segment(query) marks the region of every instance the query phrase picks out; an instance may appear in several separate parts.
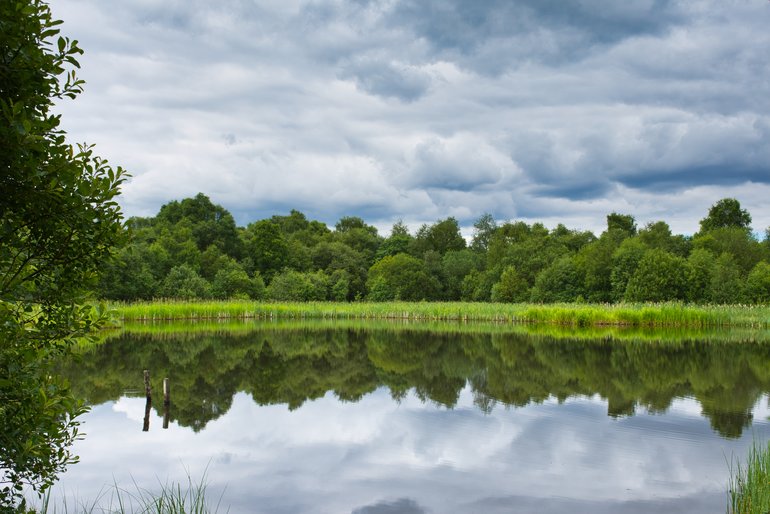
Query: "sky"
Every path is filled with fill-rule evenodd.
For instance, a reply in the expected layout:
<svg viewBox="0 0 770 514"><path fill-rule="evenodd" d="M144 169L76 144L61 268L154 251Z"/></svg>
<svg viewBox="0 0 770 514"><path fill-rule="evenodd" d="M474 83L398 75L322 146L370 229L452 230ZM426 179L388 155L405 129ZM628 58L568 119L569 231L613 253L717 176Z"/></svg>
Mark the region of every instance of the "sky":
<svg viewBox="0 0 770 514"><path fill-rule="evenodd" d="M735 198L752 214L754 230L761 234L770 223L770 3L765 0L390 0L69 0L52 4L53 14L64 21L63 33L79 41L84 50L79 75L86 83L84 95L56 106L71 142L95 144L97 153L132 173L119 200L127 216L154 216L163 204L202 192L231 212L239 225L295 210L332 225L342 216L359 216L386 234L398 219L413 228L453 216L469 235L474 221L487 212L499 222L513 220L601 232L611 211L634 215L640 227L657 220L667 221L675 233L693 234L710 206L725 196Z"/></svg>

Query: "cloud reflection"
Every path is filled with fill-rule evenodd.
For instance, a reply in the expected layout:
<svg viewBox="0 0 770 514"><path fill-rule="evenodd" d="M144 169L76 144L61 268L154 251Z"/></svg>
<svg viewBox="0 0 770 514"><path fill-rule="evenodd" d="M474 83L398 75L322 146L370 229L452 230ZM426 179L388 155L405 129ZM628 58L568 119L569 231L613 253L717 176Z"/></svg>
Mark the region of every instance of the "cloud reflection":
<svg viewBox="0 0 770 514"><path fill-rule="evenodd" d="M74 448L83 460L64 476L59 491L77 492L81 498L95 498L101 488L115 482L157 488L158 478L185 481L188 472L195 478L206 471L213 499L225 491L224 502L232 507L230 512L358 513L465 512L700 512L723 510L728 469L724 456L744 455L752 435L735 440L723 440L710 429L707 420L695 415L693 400L678 400L667 415L638 414L634 417L615 419L606 416L606 402L597 398L580 398L483 412L474 407L471 388L464 389L454 410L422 402L412 393L396 404L383 387L356 403L341 403L331 393L292 411L282 405L256 406L245 393L236 395L231 410L198 433L173 423L168 430L161 430L161 417L153 416L150 432L142 433L139 414L143 400L127 398L94 408L86 418L87 437ZM754 423L754 437L770 436L767 423Z"/></svg>

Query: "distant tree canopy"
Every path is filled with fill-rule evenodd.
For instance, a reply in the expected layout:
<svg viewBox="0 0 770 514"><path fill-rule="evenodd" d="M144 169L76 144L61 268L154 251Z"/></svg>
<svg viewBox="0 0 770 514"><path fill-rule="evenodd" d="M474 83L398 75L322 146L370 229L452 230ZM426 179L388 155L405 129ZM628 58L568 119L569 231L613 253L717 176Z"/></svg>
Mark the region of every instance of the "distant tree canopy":
<svg viewBox="0 0 770 514"><path fill-rule="evenodd" d="M752 219L749 213L745 210L741 208L740 203L735 198L725 198L714 204L709 210L708 214L700 223L702 233L721 228L732 228L749 229Z"/></svg>
<svg viewBox="0 0 770 514"><path fill-rule="evenodd" d="M161 297L240 298L284 300L389 300L547 302L687 301L701 303L769 302L770 242L757 240L749 230L750 216L735 199L722 199L710 208L695 236L674 235L666 221L651 222L639 229L633 215L612 213L607 216L607 229L597 236L587 231L571 230L561 224L550 230L540 223L529 225L521 221L499 222L486 213L476 220L470 245L466 243L457 220L451 217L424 224L414 234L399 220L386 238L379 235L377 229L356 216L343 216L332 228L295 210L237 228L230 214L201 193L193 198L165 204L156 217L129 219L133 240L119 252L118 260L105 266L100 291L104 298L127 300Z"/></svg>

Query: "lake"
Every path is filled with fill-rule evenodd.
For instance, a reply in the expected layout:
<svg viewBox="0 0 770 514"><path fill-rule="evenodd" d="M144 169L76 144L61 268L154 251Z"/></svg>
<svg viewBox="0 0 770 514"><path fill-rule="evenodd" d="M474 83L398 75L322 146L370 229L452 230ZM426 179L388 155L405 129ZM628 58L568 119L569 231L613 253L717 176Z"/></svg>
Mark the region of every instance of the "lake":
<svg viewBox="0 0 770 514"><path fill-rule="evenodd" d="M246 513L560 513L725 512L731 460L744 457L755 439L764 443L769 437L770 343L765 333L594 330L589 332L555 327L512 327L508 325L268 322L230 325L138 326L108 335L101 344L62 364L60 370L93 408L81 419L84 436L73 448L82 461L70 467L55 488L53 497L90 505L98 497L107 502L116 483L134 495L137 489L158 490L160 483L206 479L208 501L222 500L219 512ZM142 370L150 370L154 395L150 416L146 420ZM164 410L161 380L169 378L171 404Z"/></svg>

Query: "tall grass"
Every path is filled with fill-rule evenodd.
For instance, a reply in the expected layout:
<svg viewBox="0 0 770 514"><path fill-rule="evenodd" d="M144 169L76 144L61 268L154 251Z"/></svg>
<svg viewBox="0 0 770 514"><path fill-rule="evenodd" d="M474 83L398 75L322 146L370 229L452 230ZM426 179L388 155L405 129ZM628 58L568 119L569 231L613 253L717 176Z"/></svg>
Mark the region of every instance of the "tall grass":
<svg viewBox="0 0 770 514"><path fill-rule="evenodd" d="M678 303L644 304L520 304L452 302L391 302L373 303L295 302L277 303L246 301L195 301L157 301L110 305L118 322L136 321L263 319L330 319L456 321L475 321L546 324L586 327L593 326L664 327L746 327L763 328L770 327L770 306L697 306Z"/></svg>
<svg viewBox="0 0 770 514"><path fill-rule="evenodd" d="M45 496L41 505L37 512L41 514L199 514L212 514L219 511L221 502L221 495L215 506L211 506L207 500L207 485L205 475L198 482L194 482L188 473L187 484L183 485L179 483L160 483L158 491L141 488L135 481L133 489L125 489L115 483L108 491L101 494L89 504L75 501L73 505L64 500L59 504L52 505L50 495Z"/></svg>
<svg viewBox="0 0 770 514"><path fill-rule="evenodd" d="M158 340L183 341L195 336L220 335L245 335L261 331L300 330L312 331L329 330L403 331L454 334L474 334L522 335L555 339L588 340L593 341L598 339L641 342L678 343L689 341L702 341L743 344L770 343L770 329L746 327L655 327L616 325L601 325L581 327L571 325L540 323L506 323L483 321L465 321L378 319L316 319L312 318L296 319L271 319L267 320L234 318L212 320L200 319L184 320L124 321L118 330L103 331L98 334L95 343L100 344L128 333L146 335ZM87 351L94 346L94 340L81 344L83 350Z"/></svg>
<svg viewBox="0 0 770 514"><path fill-rule="evenodd" d="M765 514L770 512L770 443L763 447L755 443L749 452L746 464L742 466L739 462L731 466L731 477L728 492L729 497L728 514Z"/></svg>

